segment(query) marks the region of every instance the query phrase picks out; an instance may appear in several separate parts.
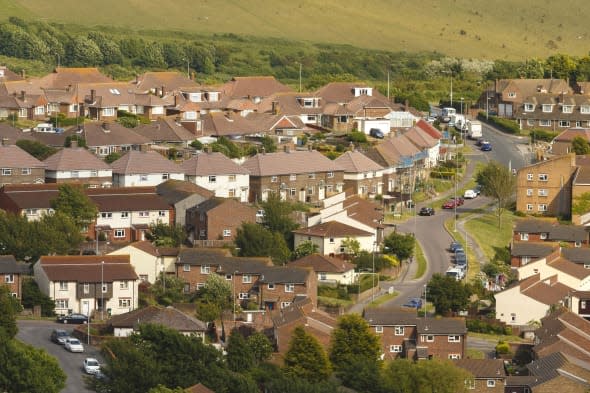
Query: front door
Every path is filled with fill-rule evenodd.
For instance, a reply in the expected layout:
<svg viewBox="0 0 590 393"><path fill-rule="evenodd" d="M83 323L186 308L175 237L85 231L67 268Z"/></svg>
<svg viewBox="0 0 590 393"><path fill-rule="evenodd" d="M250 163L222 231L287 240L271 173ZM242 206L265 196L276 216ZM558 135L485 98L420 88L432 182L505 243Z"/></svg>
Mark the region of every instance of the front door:
<svg viewBox="0 0 590 393"><path fill-rule="evenodd" d="M82 303L82 308L81 313L87 316L90 316L90 304L89 300L83 300Z"/></svg>

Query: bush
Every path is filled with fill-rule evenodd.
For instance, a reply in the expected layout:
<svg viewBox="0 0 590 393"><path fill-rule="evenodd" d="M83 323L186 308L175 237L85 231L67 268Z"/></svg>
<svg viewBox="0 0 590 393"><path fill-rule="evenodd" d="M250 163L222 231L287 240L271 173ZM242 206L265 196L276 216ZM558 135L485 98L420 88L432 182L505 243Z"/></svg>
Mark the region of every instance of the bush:
<svg viewBox="0 0 590 393"><path fill-rule="evenodd" d="M486 120L486 112L479 112L478 117L479 120L487 121L488 122L505 132L512 134L520 134L520 129L517 123L512 120L499 117L495 116L488 116L488 119Z"/></svg>
<svg viewBox="0 0 590 393"><path fill-rule="evenodd" d="M367 139L366 135L362 132L356 131L352 131L347 135L347 139L352 142L355 143L366 143Z"/></svg>
<svg viewBox="0 0 590 393"><path fill-rule="evenodd" d="M511 354L510 347L511 346L507 343L503 341L499 341L495 349L497 354L500 355L506 355Z"/></svg>
<svg viewBox="0 0 590 393"><path fill-rule="evenodd" d="M540 141L550 142L560 133L558 132L554 132L541 129L535 129L531 131L529 135L530 135L531 140Z"/></svg>
<svg viewBox="0 0 590 393"><path fill-rule="evenodd" d="M493 323L478 319L467 319L466 324L468 331L473 332L488 334L505 335L509 335L512 333L511 329L502 325L498 323Z"/></svg>

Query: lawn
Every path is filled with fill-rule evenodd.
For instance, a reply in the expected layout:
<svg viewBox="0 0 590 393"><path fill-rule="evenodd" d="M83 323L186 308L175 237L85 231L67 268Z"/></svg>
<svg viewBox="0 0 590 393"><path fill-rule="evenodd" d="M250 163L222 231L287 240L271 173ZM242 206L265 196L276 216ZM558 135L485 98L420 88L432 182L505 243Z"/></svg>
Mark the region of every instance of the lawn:
<svg viewBox="0 0 590 393"><path fill-rule="evenodd" d="M510 211L506 211L502 216L502 225L498 229L498 219L496 215L492 214L485 214L478 218L470 220L465 224L465 228L480 246L488 260L493 260L497 250L505 247L509 245L512 234L513 222L516 217Z"/></svg>

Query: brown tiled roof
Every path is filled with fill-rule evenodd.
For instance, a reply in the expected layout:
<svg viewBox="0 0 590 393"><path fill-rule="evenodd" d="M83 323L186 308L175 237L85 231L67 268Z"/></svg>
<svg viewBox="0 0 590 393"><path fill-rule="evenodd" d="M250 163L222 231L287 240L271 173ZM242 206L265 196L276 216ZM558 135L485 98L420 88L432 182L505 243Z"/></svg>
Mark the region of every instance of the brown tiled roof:
<svg viewBox="0 0 590 393"><path fill-rule="evenodd" d="M267 97L273 94L281 92L290 92L291 90L288 86L284 85L271 76L253 76L251 77L235 77L230 81L223 85L222 91L226 96L234 98Z"/></svg>
<svg viewBox="0 0 590 393"><path fill-rule="evenodd" d="M81 170L85 169L92 170L110 170L111 168L108 164L101 160L84 148L78 147L80 148L63 148L43 161L47 165L46 169L53 171L60 171Z"/></svg>
<svg viewBox="0 0 590 393"><path fill-rule="evenodd" d="M161 97L151 94L135 94L135 104L138 105L150 107L159 106L170 106L174 104L172 97Z"/></svg>
<svg viewBox="0 0 590 393"><path fill-rule="evenodd" d="M277 93L263 99L258 106L259 112L272 112L273 103L278 103L278 113L286 115L298 115L307 114L316 115L322 113L322 100L320 99L320 107L304 107L298 99L301 98L320 98L315 95L316 94L303 92L304 93L294 92L284 92L280 93Z"/></svg>
<svg viewBox="0 0 590 393"><path fill-rule="evenodd" d="M248 170L237 164L229 158L219 152L209 152L207 153L201 153L187 160L183 161L180 165L181 170L188 176L201 176L214 175L237 174L249 174Z"/></svg>
<svg viewBox="0 0 590 393"><path fill-rule="evenodd" d="M538 258L544 257L548 255L554 250L554 246L550 245L531 242L514 242L511 249L511 256L527 256L531 257Z"/></svg>
<svg viewBox="0 0 590 393"><path fill-rule="evenodd" d="M323 272L330 273L343 273L354 269L356 266L343 260L318 254L313 254L293 261L288 264L291 266L308 267L312 268L317 273Z"/></svg>
<svg viewBox="0 0 590 393"><path fill-rule="evenodd" d="M420 128L416 127L411 127L406 131L402 134L409 139L419 150L427 149L431 148L437 145L439 141L431 136Z"/></svg>
<svg viewBox="0 0 590 393"><path fill-rule="evenodd" d="M12 71L8 68L5 66L0 66L0 72L1 70L0 77L0 82L12 81L19 80L23 80L22 76Z"/></svg>
<svg viewBox="0 0 590 393"><path fill-rule="evenodd" d="M293 233L304 235L324 237L344 237L351 236L349 237L362 236L371 236L371 233L336 221L330 221L306 228L294 230Z"/></svg>
<svg viewBox="0 0 590 393"><path fill-rule="evenodd" d="M574 263L561 257L547 262L547 265L551 266L556 269L564 273L576 278L580 279L580 280L590 276L590 270L586 269L583 265Z"/></svg>
<svg viewBox="0 0 590 393"><path fill-rule="evenodd" d="M211 136L233 136L254 134L259 132L268 131L257 128L257 124L237 114L227 114L219 112L211 112L201 116L203 123L203 134Z"/></svg>
<svg viewBox="0 0 590 393"><path fill-rule="evenodd" d="M423 119L419 119L415 125L415 126L419 128L425 132L433 138L438 140L442 139L442 133L437 129L429 123Z"/></svg>
<svg viewBox="0 0 590 393"><path fill-rule="evenodd" d="M8 199L16 206L21 209L34 208L51 208L51 200L57 197L58 193L58 184L39 184L15 185L8 184L3 186L2 191L3 197Z"/></svg>
<svg viewBox="0 0 590 393"><path fill-rule="evenodd" d="M506 378L507 374L504 368L504 361L501 359L461 359L453 361L456 366L460 367L470 372L477 379L502 379Z"/></svg>
<svg viewBox="0 0 590 393"><path fill-rule="evenodd" d="M195 194L199 195L205 199L209 199L215 195L214 192L197 185L191 182L172 179L168 179L168 180L156 186L156 192L160 195L165 198L168 203L174 204Z"/></svg>
<svg viewBox="0 0 590 393"><path fill-rule="evenodd" d="M141 125L133 129L135 132L149 139L154 142L186 142L195 140L197 137L181 125L175 122L174 119L168 118L161 118L156 121L146 125Z"/></svg>
<svg viewBox="0 0 590 393"><path fill-rule="evenodd" d="M562 132L553 139L554 142L572 142L574 138L578 137L582 137L585 141L590 141L590 129L584 128L568 128Z"/></svg>
<svg viewBox="0 0 590 393"><path fill-rule="evenodd" d="M577 185L586 185L590 184L590 167L586 166L578 166L578 169L574 179L573 183Z"/></svg>
<svg viewBox="0 0 590 393"><path fill-rule="evenodd" d="M319 89L315 94L320 97L326 102L335 103L346 103L354 99L354 88L368 88L367 84L360 82L331 82ZM376 97L387 100L388 99L378 92L376 88L372 88L373 97Z"/></svg>
<svg viewBox="0 0 590 393"><path fill-rule="evenodd" d="M15 145L0 145L0 168L42 168L46 167L46 164L38 160L22 149Z"/></svg>
<svg viewBox="0 0 590 393"><path fill-rule="evenodd" d="M203 332L208 329L205 323L178 310L172 307L161 307L152 305L147 307L134 310L126 313L113 316L108 323L115 328L132 328L137 329L139 324L145 323L162 325L181 332Z"/></svg>
<svg viewBox="0 0 590 393"><path fill-rule="evenodd" d="M522 97L526 97L535 94L542 89L547 91L549 93L553 93L558 94L564 92L572 93L572 89L568 85L567 81L560 79L551 79L502 79L497 81L496 90L497 92L514 91L514 89L518 89L522 95Z"/></svg>
<svg viewBox="0 0 590 393"><path fill-rule="evenodd" d="M13 145L19 140L36 140L31 134L31 132L23 132L19 129L11 126L11 125L4 123L0 123L0 140L2 140L5 145Z"/></svg>
<svg viewBox="0 0 590 393"><path fill-rule="evenodd" d="M15 274L28 274L30 270L29 263L17 262L13 255L0 255L0 274L14 273Z"/></svg>
<svg viewBox="0 0 590 393"><path fill-rule="evenodd" d="M208 388L204 385L200 383L195 385L194 385L185 389L186 393L215 393L214 391Z"/></svg>
<svg viewBox="0 0 590 393"><path fill-rule="evenodd" d="M304 151L295 151L258 154L246 160L242 166L249 171L251 176L257 176L261 177L266 176L277 175L327 172L342 171L340 166L323 155L319 152L314 150L306 150Z"/></svg>
<svg viewBox="0 0 590 393"><path fill-rule="evenodd" d="M178 165L167 159L157 152L151 151L144 152L133 150L128 152L123 156L111 164L113 174L140 174L163 173L182 173L182 168Z"/></svg>
<svg viewBox="0 0 590 393"><path fill-rule="evenodd" d="M61 88L57 89L51 88L44 88L43 91L46 98L48 102L52 103L69 104L77 104L78 102L76 89L72 88L64 88L66 89Z"/></svg>
<svg viewBox="0 0 590 393"><path fill-rule="evenodd" d="M179 252L179 248L169 247L156 247L149 241L138 241L130 244L130 246L136 248L154 256L177 256Z"/></svg>
<svg viewBox="0 0 590 393"><path fill-rule="evenodd" d="M100 72L97 68L92 67L78 68L74 68L58 67L51 73L39 79L39 82L42 87L55 88L66 88L69 86L73 86L80 83L96 83L113 82L113 80Z"/></svg>
<svg viewBox="0 0 590 393"><path fill-rule="evenodd" d="M572 289L563 284L556 281L556 276L548 278L542 281L538 281L540 276L537 274L526 279L520 282L522 294L546 305L553 305L558 303L564 299Z"/></svg>
<svg viewBox="0 0 590 393"><path fill-rule="evenodd" d="M299 323L303 325L305 322L305 315L303 311L299 306L291 305L277 312L273 312L271 318L275 327L279 327L287 325L294 323Z"/></svg>
<svg viewBox="0 0 590 393"><path fill-rule="evenodd" d="M137 193L133 194L129 193L118 193L114 192L110 194L93 195L89 195L90 199L97 205L99 212L135 211L168 210L172 208L172 206L166 202L164 198L154 193Z"/></svg>
<svg viewBox="0 0 590 393"><path fill-rule="evenodd" d="M384 168L360 152L358 151L347 151L334 161L343 168L345 173L361 173L373 171L378 171Z"/></svg>
<svg viewBox="0 0 590 393"><path fill-rule="evenodd" d="M136 133L132 130L124 127L118 123L86 122L83 127L83 131L81 134L86 140L87 146L91 147L104 146L146 145L151 142L149 139Z"/></svg>
<svg viewBox="0 0 590 393"><path fill-rule="evenodd" d="M157 89L164 87L165 92L171 92L182 89L184 90L189 89L196 89L200 88L200 85L187 77L185 73L181 73L176 71L161 71L157 72L146 72L130 83L130 86L139 92L147 93L148 92L153 92Z"/></svg>
<svg viewBox="0 0 590 393"><path fill-rule="evenodd" d="M110 82L100 83L92 82L90 83L79 83L77 86L77 92L79 99L84 99L84 106L95 108L109 108L135 104L135 96L129 88L128 82ZM92 97L92 91L94 91L94 97Z"/></svg>
<svg viewBox="0 0 590 393"><path fill-rule="evenodd" d="M48 277L50 281L72 281L86 283L98 283L102 281L109 282L124 280L137 280L138 278L133 267L130 263L129 255L78 256L42 256L38 262Z"/></svg>
<svg viewBox="0 0 590 393"><path fill-rule="evenodd" d="M343 206L349 217L357 221L374 228L382 227L383 215L383 210L377 207L375 203L362 198L356 194L355 195L347 196L343 203Z"/></svg>

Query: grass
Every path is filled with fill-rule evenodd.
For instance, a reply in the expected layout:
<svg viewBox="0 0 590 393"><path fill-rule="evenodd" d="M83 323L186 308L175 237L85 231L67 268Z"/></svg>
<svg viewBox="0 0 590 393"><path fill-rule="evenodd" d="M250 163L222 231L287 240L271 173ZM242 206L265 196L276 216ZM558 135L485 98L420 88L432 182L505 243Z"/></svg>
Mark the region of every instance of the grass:
<svg viewBox="0 0 590 393"><path fill-rule="evenodd" d="M515 217L511 211L506 211L502 216L502 226L498 229L498 222L496 214L486 214L476 219L470 220L465 224L465 228L480 246L488 260L493 260L496 254L496 250L500 248L505 248L510 242L512 235L512 228Z"/></svg>
<svg viewBox="0 0 590 393"><path fill-rule="evenodd" d="M418 242L416 242L416 263L418 263L418 267L415 274L414 279L418 279L422 277L425 273L427 269L427 261L421 248Z"/></svg>
<svg viewBox="0 0 590 393"><path fill-rule="evenodd" d="M518 336L512 335L505 335L489 334L470 332L467 334L471 337L482 339L494 343L498 343L499 341L510 342L528 342L528 341Z"/></svg>
<svg viewBox="0 0 590 393"><path fill-rule="evenodd" d="M249 36L272 37L310 42L320 42L394 51L417 52L421 51L436 52L472 59L494 59L511 60L535 57L545 57L559 52L582 56L587 54L583 39L587 38L584 14L588 15L586 2L582 0L570 0L565 8L560 2L545 2L532 7L530 2L513 3L507 0L498 0L491 6L487 0L456 0L452 1L424 0L418 5L412 2L393 2L382 0L367 2L356 0L345 2L334 0L313 1L233 0L222 2L181 0L169 1L145 0L139 3L128 0L102 0L100 12L90 12L74 0L43 1L39 0L1 0L0 20L13 15L50 22L73 23L83 26L103 26L113 30L125 27L136 30L151 29L154 36L160 30L172 30L179 36L195 33L208 35L232 33L242 36L246 45ZM289 15L290 23L284 24L284 15Z"/></svg>
<svg viewBox="0 0 590 393"><path fill-rule="evenodd" d="M395 292L391 293L388 293L380 296L375 300L369 303L367 307L377 307L386 302L391 300L395 298L399 295L399 292Z"/></svg>
<svg viewBox="0 0 590 393"><path fill-rule="evenodd" d="M332 297L318 296L318 304L320 305L332 307L347 307L355 303L351 300L346 300L334 298Z"/></svg>
<svg viewBox="0 0 590 393"><path fill-rule="evenodd" d="M486 357L485 353L482 351L467 348L466 351L466 355L465 353L466 358L473 359L485 359Z"/></svg>

